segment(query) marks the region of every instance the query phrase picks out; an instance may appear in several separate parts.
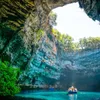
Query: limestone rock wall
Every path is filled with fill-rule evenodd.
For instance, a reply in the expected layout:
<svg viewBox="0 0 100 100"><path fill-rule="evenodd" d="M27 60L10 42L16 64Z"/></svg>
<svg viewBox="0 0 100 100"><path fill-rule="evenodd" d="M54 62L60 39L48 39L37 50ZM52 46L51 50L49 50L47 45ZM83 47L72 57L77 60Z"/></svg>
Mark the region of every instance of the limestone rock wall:
<svg viewBox="0 0 100 100"><path fill-rule="evenodd" d="M62 62L60 59L61 66L63 66L61 70L62 70L61 73L62 73L60 77L60 81L59 79L60 84L62 87L62 89L65 89L71 86L72 85L76 86L79 90L90 91L99 91L100 89L100 85L97 83L100 83L100 76L99 78L100 74L100 49L95 49L97 50L87 50L79 52L71 53L67 53L66 56L64 52L65 57L63 58L62 56L61 60L62 58Z"/></svg>
<svg viewBox="0 0 100 100"><path fill-rule="evenodd" d="M88 16L92 18L94 20L99 20L100 22L100 0L79 0L80 7L83 8L84 8L84 9Z"/></svg>
<svg viewBox="0 0 100 100"><path fill-rule="evenodd" d="M38 33L39 35L38 30L42 30L47 34L51 30L48 19L48 15L52 9L59 6L63 6L65 4L72 3L70 2L74 2L77 0L73 0L61 1L59 0L55 2L54 0L50 1L51 0L26 0L18 1L20 0L12 1L14 0L9 0L3 1L5 0L0 0L0 30L0 57L3 61L6 60L10 62L13 66L19 67L26 73L28 69L28 71L27 75L25 75L29 78L27 82L25 81L22 83L28 83L32 82L32 74L34 79L34 74L36 70L36 67L39 72L39 74L44 73L45 75L43 75L51 78L51 77L56 79L59 75L53 75L55 71L56 72L57 72L56 65L56 57L52 50L55 49L56 51L56 47L54 42L53 44L52 41L48 41L50 42L45 44L46 40L42 43L44 44L39 43L41 42L41 39L39 39L37 40ZM46 70L49 70L49 67L51 71L50 71L49 75L46 75L47 74L43 72ZM39 67L43 66L41 65L48 66L47 69L43 68L42 69ZM43 65L42 61L43 59L47 59L45 63ZM54 45L54 47L49 47L46 45ZM34 47L38 44L39 48ZM32 67L32 72L29 71ZM48 56L51 56L49 59ZM29 77L31 77L31 81L30 79ZM45 54L45 57L41 57L44 56ZM46 38L47 40L48 36ZM40 57L40 58L38 57L39 55ZM40 61L38 60L39 58L40 60ZM40 36L41 37L42 39L42 36ZM58 76L56 77L53 76ZM35 66L34 64L35 62Z"/></svg>
<svg viewBox="0 0 100 100"><path fill-rule="evenodd" d="M51 80L57 80L60 76L59 69L56 63L57 63L57 58L56 60L57 54L57 48L55 42L56 41L49 40L51 39L47 36L49 35L51 35L51 33L48 33L48 35L45 34L45 35L42 39L39 44L40 45L35 54L30 63L30 67L23 72L19 79L21 84L32 84L30 83L34 84L33 80L35 80L35 84L37 85L52 84L54 84L52 83L54 82L50 83Z"/></svg>

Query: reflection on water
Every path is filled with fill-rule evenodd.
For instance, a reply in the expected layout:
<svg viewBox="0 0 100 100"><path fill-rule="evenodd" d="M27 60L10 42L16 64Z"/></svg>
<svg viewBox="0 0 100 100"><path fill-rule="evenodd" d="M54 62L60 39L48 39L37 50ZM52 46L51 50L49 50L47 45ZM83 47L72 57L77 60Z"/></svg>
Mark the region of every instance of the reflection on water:
<svg viewBox="0 0 100 100"><path fill-rule="evenodd" d="M63 91L54 91L56 92L48 91L33 91L31 92L27 92L26 94L26 92L15 95L19 97L30 98L34 98L34 100L42 100L40 99L47 100L100 100L100 92L95 93L97 92L78 92L78 94L72 94L68 95L67 92ZM28 100L30 100L29 98Z"/></svg>
<svg viewBox="0 0 100 100"><path fill-rule="evenodd" d="M69 95L68 96L68 100L77 100L77 94L71 94Z"/></svg>

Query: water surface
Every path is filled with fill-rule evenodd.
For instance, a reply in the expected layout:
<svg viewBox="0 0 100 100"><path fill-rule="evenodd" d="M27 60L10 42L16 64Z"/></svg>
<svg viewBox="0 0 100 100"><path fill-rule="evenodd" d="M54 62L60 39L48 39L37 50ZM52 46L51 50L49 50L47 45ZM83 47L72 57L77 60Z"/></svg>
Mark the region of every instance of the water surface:
<svg viewBox="0 0 100 100"><path fill-rule="evenodd" d="M59 91L61 92L57 91L56 92L52 91L37 91L39 92L35 91L36 92L32 91L34 92L26 92L19 94L16 95L19 96L27 98L36 98L33 100L36 100L40 98L40 99L49 100L100 100L100 92L96 92L98 93L94 92L78 92L78 94L71 95L67 95L67 92Z"/></svg>

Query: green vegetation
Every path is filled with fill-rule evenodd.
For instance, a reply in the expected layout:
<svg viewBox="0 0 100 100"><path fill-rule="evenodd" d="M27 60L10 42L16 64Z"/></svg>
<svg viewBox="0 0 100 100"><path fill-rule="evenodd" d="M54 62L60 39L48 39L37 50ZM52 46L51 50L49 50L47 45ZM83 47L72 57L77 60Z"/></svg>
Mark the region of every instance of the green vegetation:
<svg viewBox="0 0 100 100"><path fill-rule="evenodd" d="M52 32L57 40L59 45L63 50L67 51L71 51L76 50L76 45L73 41L73 38L67 34L61 34L58 30L54 29L53 28Z"/></svg>
<svg viewBox="0 0 100 100"><path fill-rule="evenodd" d="M100 37L91 37L87 38L84 38L80 39L79 43L79 47L82 49L100 49Z"/></svg>
<svg viewBox="0 0 100 100"><path fill-rule="evenodd" d="M59 44L60 48L63 48L61 49L67 51L71 51L84 50L82 49L87 50L96 49L100 49L100 37L93 37L85 38L81 38L78 43L74 43L73 40L73 38L67 34L63 34L58 31L59 30L53 29L52 32L57 40L58 44Z"/></svg>
<svg viewBox="0 0 100 100"><path fill-rule="evenodd" d="M36 34L35 41L36 42L38 43L43 35L44 35L44 31L41 29L39 29Z"/></svg>
<svg viewBox="0 0 100 100"><path fill-rule="evenodd" d="M81 38L78 43L73 42L73 38L69 35L68 34L64 34L60 33L57 29L53 29L52 27L52 33L55 37L56 40L57 38L58 47L63 50L66 51L71 51L84 50L82 49L87 50L96 49L100 49L100 37L93 37L85 38ZM57 24L56 21L57 15L53 12L52 11L49 15L50 25L52 26Z"/></svg>
<svg viewBox="0 0 100 100"><path fill-rule="evenodd" d="M0 59L0 96L13 96L17 93L20 92L20 88L18 87L16 83L17 83L18 73L19 73L19 69L17 68L12 67L9 63L5 61L3 63Z"/></svg>

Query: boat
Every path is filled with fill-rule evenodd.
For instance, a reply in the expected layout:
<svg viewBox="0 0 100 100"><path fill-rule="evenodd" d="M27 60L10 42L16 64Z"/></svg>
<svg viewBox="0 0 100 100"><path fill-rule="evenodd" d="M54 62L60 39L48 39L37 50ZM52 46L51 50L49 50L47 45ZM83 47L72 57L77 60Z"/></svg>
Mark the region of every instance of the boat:
<svg viewBox="0 0 100 100"><path fill-rule="evenodd" d="M68 90L68 94L77 94L77 88L76 88L73 86L71 86Z"/></svg>

